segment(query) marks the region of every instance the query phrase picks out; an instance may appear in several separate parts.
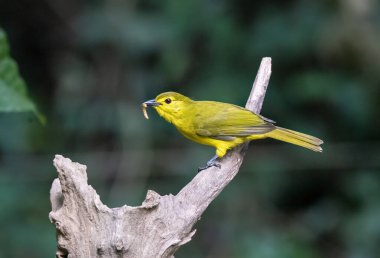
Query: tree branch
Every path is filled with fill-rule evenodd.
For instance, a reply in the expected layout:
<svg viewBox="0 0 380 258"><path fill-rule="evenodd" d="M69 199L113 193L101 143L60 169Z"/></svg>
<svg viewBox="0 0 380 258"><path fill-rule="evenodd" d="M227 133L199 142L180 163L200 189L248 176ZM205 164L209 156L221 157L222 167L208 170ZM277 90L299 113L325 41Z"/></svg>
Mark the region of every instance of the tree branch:
<svg viewBox="0 0 380 258"><path fill-rule="evenodd" d="M56 225L58 248L56 257L131 257L135 258L154 257L172 257L180 246L190 241L195 232L193 227L208 206L237 174L241 165L248 144L243 144L228 153L221 161L221 168L212 167L200 172L175 196L170 194L162 196L153 191L149 190L145 199L141 206L133 207L125 205L121 207L111 209L104 205L95 191L87 182L86 166L76 163L57 154L53 162L58 172L58 179L54 180L50 193L52 209L49 215L50 221ZM249 97L246 107L256 113L260 112L271 74L271 58L263 58Z"/></svg>

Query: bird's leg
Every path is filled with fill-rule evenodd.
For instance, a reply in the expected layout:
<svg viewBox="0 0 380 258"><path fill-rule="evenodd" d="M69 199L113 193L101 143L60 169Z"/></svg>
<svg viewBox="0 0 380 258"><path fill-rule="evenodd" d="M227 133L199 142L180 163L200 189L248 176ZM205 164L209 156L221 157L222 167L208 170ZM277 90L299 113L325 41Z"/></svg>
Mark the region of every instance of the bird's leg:
<svg viewBox="0 0 380 258"><path fill-rule="evenodd" d="M207 163L207 166L210 167L215 166L219 168L221 168L221 166L218 162L217 164L218 155L214 155Z"/></svg>
<svg viewBox="0 0 380 258"><path fill-rule="evenodd" d="M216 155L212 157L207 163L205 167L202 167L198 168L198 172L202 171L203 170L214 166L220 168L221 168L221 165L218 163L217 162L218 156Z"/></svg>

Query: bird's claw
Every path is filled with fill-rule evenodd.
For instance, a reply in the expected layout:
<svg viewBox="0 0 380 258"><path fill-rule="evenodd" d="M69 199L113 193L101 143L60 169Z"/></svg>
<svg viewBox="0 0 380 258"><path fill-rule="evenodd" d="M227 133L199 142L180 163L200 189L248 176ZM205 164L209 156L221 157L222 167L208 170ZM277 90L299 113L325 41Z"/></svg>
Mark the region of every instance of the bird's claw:
<svg viewBox="0 0 380 258"><path fill-rule="evenodd" d="M214 158L212 159L207 162L205 167L200 167L198 168L198 172L202 171L203 170L207 169L211 167L216 167L220 169L221 168L221 164L217 162L216 163L216 158Z"/></svg>
<svg viewBox="0 0 380 258"><path fill-rule="evenodd" d="M207 167L213 167L214 166L219 168L220 169L221 168L221 164L216 162L217 161L213 161L211 162L207 162Z"/></svg>

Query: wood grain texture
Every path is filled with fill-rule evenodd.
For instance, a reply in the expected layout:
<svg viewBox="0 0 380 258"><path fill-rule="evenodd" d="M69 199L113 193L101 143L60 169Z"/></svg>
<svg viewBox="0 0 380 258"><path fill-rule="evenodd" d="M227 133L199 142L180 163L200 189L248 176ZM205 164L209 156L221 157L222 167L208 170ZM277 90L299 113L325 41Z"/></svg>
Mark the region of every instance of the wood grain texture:
<svg viewBox="0 0 380 258"><path fill-rule="evenodd" d="M54 180L51 188L50 195L52 210L49 215L50 221L55 225L57 233L57 249L56 257L124 257L133 258L172 257L179 247L189 242L195 233L194 226L208 206L237 174L241 165L248 144L244 144L230 151L220 162L222 168L212 167L200 172L176 195L166 195L162 196L153 191L149 190L144 201L141 206L133 207L125 205L117 208L109 208L101 202L98 194L87 182L86 166L74 162L60 155L56 155L54 162L59 178ZM260 113L271 74L271 58L263 58L249 97L246 107L256 113Z"/></svg>

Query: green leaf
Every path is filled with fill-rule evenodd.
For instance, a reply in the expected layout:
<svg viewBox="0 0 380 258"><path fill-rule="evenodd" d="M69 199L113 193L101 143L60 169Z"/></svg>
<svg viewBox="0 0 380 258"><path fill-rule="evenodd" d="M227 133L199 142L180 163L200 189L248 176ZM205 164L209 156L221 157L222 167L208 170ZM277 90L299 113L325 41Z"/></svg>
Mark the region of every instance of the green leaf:
<svg viewBox="0 0 380 258"><path fill-rule="evenodd" d="M42 124L46 124L46 119L38 110L34 103L28 98L26 83L22 78L19 73L18 67L16 63L10 56L10 51L9 46L5 32L0 28L0 112L33 112Z"/></svg>

